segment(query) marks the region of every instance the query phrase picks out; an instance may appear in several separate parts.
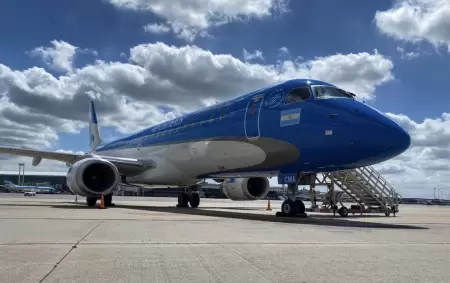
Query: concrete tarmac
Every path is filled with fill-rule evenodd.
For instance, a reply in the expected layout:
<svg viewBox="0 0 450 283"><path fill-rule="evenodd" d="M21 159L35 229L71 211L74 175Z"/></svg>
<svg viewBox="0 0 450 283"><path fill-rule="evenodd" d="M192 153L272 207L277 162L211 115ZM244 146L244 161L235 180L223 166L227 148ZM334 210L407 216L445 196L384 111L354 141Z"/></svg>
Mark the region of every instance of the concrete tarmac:
<svg viewBox="0 0 450 283"><path fill-rule="evenodd" d="M274 216L282 201L271 201L272 211L265 211L267 201L237 202L220 199L202 199L199 209L175 208L176 199L164 198L113 197L116 207L106 209L90 208L84 205L84 198L78 198L78 204L74 202L75 196L57 195L40 195L33 197L10 194L0 194L0 282L212 282L272 282L276 283L285 282L450 282L449 256L450 218L450 207L411 205L401 205L399 214L395 217L387 217L383 215L356 215L345 218L328 214L311 214L306 218L282 218Z"/></svg>

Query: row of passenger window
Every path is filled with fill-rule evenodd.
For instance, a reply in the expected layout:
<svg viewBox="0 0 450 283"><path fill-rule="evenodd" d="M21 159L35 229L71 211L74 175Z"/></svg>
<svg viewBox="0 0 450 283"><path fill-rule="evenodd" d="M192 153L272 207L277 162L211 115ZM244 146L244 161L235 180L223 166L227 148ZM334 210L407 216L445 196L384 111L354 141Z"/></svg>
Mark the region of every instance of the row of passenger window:
<svg viewBox="0 0 450 283"><path fill-rule="evenodd" d="M204 120L196 122L179 127L174 128L146 135L142 137L132 139L127 141L123 141L112 145L107 147L107 149L122 149L132 147L138 147L144 144L148 144L154 139L158 137L164 137L179 133L184 130L189 129L195 128L196 126L200 126L212 123L217 120L222 120L225 118L226 114L222 112L220 116L216 117L212 116L209 120Z"/></svg>

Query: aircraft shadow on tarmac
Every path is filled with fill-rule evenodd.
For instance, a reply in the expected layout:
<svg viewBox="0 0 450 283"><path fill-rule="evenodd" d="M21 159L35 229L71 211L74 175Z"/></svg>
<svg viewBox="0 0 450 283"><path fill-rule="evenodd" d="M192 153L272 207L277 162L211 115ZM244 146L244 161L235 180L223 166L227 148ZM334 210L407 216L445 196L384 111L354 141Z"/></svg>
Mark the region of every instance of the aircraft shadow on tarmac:
<svg viewBox="0 0 450 283"><path fill-rule="evenodd" d="M170 207L158 206L147 206L120 204L115 204L115 206L108 209L120 208L167 213L194 215L227 218L235 219L252 220L271 222L318 225L323 226L350 227L357 228L374 228L397 229L428 229L430 228L413 225L385 223L366 222L355 220L350 220L344 219L337 214L337 216L329 215L308 215L308 217L279 217L275 216L276 211L273 211L273 215L251 213L231 211L225 211L211 210L214 209L228 209L223 207L216 207L188 208L179 208L174 206ZM70 205L52 205L53 208L74 209L78 208L87 209L98 209L98 205L94 208L88 207L83 204L78 206L71 202ZM367 215L360 216L360 215L349 216L346 218L367 217ZM234 207L229 210L236 210L241 208ZM373 215L372 215L368 217L382 217ZM262 210L257 208L256 208L256 210ZM248 206L246 209L249 210Z"/></svg>
<svg viewBox="0 0 450 283"><path fill-rule="evenodd" d="M401 224L383 223L369 222L347 219L366 217L364 218L385 217L387 216L369 215L350 215L345 219L339 216L327 215L308 215L308 217L279 217L275 216L276 210L272 215L251 213L231 211L220 211L211 209L240 210L243 208L237 207L205 207L193 209L194 208L179 208L174 206L170 207L156 206L145 206L121 204L115 204L115 206L105 209L111 209L118 208L149 211L167 213L195 215L235 219L252 220L283 223L304 224L323 226L348 227L357 228L374 228L397 229L428 229L430 228L414 225ZM41 204L26 203L14 204L0 204L0 206L47 206L60 209L83 209L92 210L99 209L98 206L94 207L89 207L82 203L67 202L58 204L48 202ZM258 208L247 208L244 210L265 210Z"/></svg>

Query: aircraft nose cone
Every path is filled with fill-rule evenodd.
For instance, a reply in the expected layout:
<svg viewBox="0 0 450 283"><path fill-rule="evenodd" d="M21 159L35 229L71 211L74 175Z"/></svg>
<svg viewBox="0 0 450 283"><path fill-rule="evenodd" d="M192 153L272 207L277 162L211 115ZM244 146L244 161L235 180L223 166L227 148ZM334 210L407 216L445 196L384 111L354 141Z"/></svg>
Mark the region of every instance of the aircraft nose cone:
<svg viewBox="0 0 450 283"><path fill-rule="evenodd" d="M401 154L409 148L411 143L411 138L409 134L401 127L395 122L389 118L385 116L381 116L378 122L380 131L377 131L381 136L380 142L384 152L381 153L389 159Z"/></svg>
<svg viewBox="0 0 450 283"><path fill-rule="evenodd" d="M390 135L388 137L389 141L389 145L392 149L393 153L397 153L394 155L398 155L402 153L407 150L410 146L411 142L411 138L409 134L402 128L394 122L392 121L395 125L391 126L388 134Z"/></svg>

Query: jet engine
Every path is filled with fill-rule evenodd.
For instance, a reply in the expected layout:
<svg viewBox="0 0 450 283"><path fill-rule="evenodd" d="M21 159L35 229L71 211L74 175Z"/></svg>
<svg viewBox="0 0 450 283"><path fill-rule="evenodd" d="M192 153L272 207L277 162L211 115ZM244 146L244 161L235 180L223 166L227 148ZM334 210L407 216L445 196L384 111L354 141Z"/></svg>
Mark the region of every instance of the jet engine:
<svg viewBox="0 0 450 283"><path fill-rule="evenodd" d="M116 166L109 161L99 158L86 158L74 163L67 173L67 185L73 193L82 196L100 196L101 194L108 195L116 188L120 180L119 172Z"/></svg>
<svg viewBox="0 0 450 283"><path fill-rule="evenodd" d="M254 177L250 178L228 178L223 180L222 187L223 192L227 198L237 201L250 200L259 200L265 197L268 193L270 188L270 184L267 178L263 177Z"/></svg>

